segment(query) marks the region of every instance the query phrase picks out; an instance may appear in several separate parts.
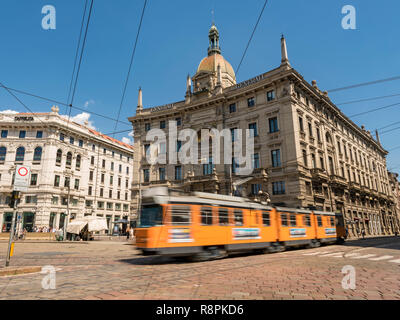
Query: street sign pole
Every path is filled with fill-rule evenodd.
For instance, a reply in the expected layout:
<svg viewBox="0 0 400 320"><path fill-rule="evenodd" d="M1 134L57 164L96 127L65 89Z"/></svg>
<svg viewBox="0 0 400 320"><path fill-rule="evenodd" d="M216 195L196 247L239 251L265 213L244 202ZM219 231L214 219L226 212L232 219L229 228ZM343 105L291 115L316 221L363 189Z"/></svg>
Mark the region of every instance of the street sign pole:
<svg viewBox="0 0 400 320"><path fill-rule="evenodd" d="M68 185L68 191L67 208L67 215L66 219L64 216L64 224L63 237L63 241L66 241L67 227L67 225L69 221L69 209L70 193L70 185Z"/></svg>
<svg viewBox="0 0 400 320"><path fill-rule="evenodd" d="M19 191L13 191L13 196L12 194L14 201L13 212L12 223L11 227L9 240L8 249L6 257L6 262L5 266L8 267L10 262L10 259L11 249L13 245L14 234L14 230L16 222L17 209L17 205L19 197Z"/></svg>

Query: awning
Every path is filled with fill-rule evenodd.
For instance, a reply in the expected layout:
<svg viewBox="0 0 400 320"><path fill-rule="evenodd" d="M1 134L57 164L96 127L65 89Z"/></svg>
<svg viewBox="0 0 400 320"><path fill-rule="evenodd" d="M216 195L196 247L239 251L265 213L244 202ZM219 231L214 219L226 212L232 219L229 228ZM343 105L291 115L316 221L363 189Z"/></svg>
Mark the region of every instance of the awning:
<svg viewBox="0 0 400 320"><path fill-rule="evenodd" d="M86 225L88 225L88 231L90 232L94 232L106 230L108 229L107 224L106 218L90 217L83 217L85 218L76 219L72 220L67 226L67 231L68 233L79 234Z"/></svg>

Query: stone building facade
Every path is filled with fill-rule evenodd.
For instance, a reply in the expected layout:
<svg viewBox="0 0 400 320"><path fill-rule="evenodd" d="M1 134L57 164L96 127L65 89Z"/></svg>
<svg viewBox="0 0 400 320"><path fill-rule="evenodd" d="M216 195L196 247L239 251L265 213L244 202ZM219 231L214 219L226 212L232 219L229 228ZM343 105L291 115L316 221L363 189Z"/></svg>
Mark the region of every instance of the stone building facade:
<svg viewBox="0 0 400 320"><path fill-rule="evenodd" d="M399 174L394 172L388 172L389 177L390 187L392 191L394 201L394 205L397 216L398 221L400 221L400 189ZM400 230L397 231L400 233Z"/></svg>
<svg viewBox="0 0 400 320"><path fill-rule="evenodd" d="M47 227L62 228L66 220L68 206L71 219L86 216L97 216L107 218L108 225L111 229L114 221L124 218L130 219L130 211L131 195L130 190L133 174L133 146L121 142L98 132L84 125L73 122L58 114L58 107L53 106L50 113L38 113L0 114L0 212L1 232L7 231L11 228L12 210L9 206L16 164L31 166L30 186L27 192L21 192L21 198L18 207L18 227L29 231L36 227Z"/></svg>
<svg viewBox="0 0 400 320"><path fill-rule="evenodd" d="M187 191L199 191L232 194L235 184L245 197L270 199L271 204L298 207L312 207L321 210L343 212L350 236L358 236L364 228L367 235L390 234L398 227L398 221L394 213L394 203L386 167L387 152L382 146L378 138L374 139L369 131L356 125L333 104L327 93L320 90L314 80L310 85L289 63L285 37L281 37L281 63L279 67L237 84L232 66L223 58L219 45L219 32L213 25L209 33L208 56L201 61L195 75L187 78L187 87L185 100L157 107L143 109L142 90L140 90L136 115L129 119L133 124L135 149L134 170L140 173L133 181L132 190L133 208L138 208L138 199L142 190L152 186L166 186ZM168 134L169 121L176 121L178 130L189 128L199 132L202 128L231 129L254 129L253 173L247 177L235 175L235 164L213 164L210 156L207 164L149 164L144 155L150 144L145 135L152 129L162 129ZM167 144L162 152L169 153L174 144ZM231 143L235 138L233 130L232 140L224 143Z"/></svg>

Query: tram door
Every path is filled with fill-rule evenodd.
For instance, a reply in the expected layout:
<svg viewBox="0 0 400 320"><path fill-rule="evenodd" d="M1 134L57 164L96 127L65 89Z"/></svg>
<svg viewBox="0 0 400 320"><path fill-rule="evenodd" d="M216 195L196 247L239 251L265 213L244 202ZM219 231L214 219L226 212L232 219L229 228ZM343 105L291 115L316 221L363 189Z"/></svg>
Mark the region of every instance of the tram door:
<svg viewBox="0 0 400 320"><path fill-rule="evenodd" d="M249 227L259 227L260 221L260 211L256 210L250 210L249 219Z"/></svg>
<svg viewBox="0 0 400 320"><path fill-rule="evenodd" d="M192 227L192 216L191 207L188 205L173 204L168 206L166 221L167 219L169 222L166 242L171 243L190 243L194 241L194 237ZM162 240L165 238L160 234ZM158 232L162 233L162 229Z"/></svg>

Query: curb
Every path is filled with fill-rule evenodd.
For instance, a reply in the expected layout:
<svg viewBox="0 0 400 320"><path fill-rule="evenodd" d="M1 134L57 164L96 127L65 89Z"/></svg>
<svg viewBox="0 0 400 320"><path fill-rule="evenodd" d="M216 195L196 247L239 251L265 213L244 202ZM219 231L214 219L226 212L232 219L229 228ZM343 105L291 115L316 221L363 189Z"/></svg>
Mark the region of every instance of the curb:
<svg viewBox="0 0 400 320"><path fill-rule="evenodd" d="M40 272L42 269L42 267L36 266L32 267L24 267L20 268L16 267L5 267L4 269L0 269L0 277L3 276L9 276L23 274Z"/></svg>

